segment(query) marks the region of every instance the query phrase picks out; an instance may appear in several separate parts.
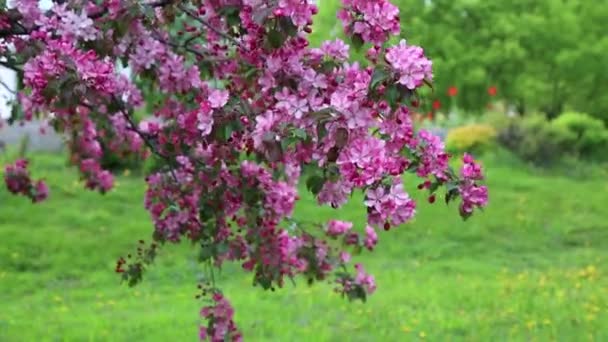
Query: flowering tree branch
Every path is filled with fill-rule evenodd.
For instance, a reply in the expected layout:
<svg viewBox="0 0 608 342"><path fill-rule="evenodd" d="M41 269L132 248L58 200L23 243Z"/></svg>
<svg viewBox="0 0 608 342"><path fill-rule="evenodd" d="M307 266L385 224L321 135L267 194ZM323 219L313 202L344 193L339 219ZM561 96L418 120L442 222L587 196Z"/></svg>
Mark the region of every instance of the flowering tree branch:
<svg viewBox="0 0 608 342"><path fill-rule="evenodd" d="M102 166L105 149L126 156L157 156L160 168L147 174L144 204L154 224L153 244L139 246L137 256L117 260L116 271L131 285L137 284L156 256L159 244L189 240L197 244L210 282L200 285L201 297L207 301L200 314L207 321L201 328L201 338L216 341L243 339L234 321L232 306L215 283L212 269L234 261L253 276L254 284L270 291L302 276L308 283L331 279L338 293L349 299L364 300L377 289L373 278L360 264L351 264L349 255L377 249L380 229L391 230L411 220L418 209L401 180L407 171L421 178L417 188L428 193L431 204L443 190L446 203L460 198L459 213L464 219L486 205L488 196L480 166L467 154L459 173L451 169L442 141L426 130L414 130L412 98L432 79L432 64L420 47L407 44L388 45L389 37L399 33L399 9L386 0L345 0L338 16L353 45L368 48L369 67L349 63L349 46L341 40L327 41L318 48L309 48L308 35L317 7L307 1L204 1L151 1L139 6L127 1L106 0L99 2L76 0L54 4L49 11L41 12L36 0L16 0L16 9L0 9L0 64L23 72L25 89L17 94L25 121L39 116L49 120L54 128L65 135L73 164L78 167L87 188L105 193L113 188L113 175ZM361 227L346 221L308 222L292 219L301 180L319 204L339 208L357 191L364 193L367 221ZM19 161L4 172L8 190L39 202L47 197L48 190L42 181L32 182L25 161ZM154 120L137 121L131 113L147 101L153 101ZM115 70L118 62L127 63L135 76L133 81Z"/></svg>

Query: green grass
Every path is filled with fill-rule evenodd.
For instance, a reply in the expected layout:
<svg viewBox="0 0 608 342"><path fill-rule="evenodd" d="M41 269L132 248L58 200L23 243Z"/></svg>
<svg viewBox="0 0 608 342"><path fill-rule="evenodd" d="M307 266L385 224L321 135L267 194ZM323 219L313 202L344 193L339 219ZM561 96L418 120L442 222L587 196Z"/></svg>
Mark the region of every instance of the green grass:
<svg viewBox="0 0 608 342"><path fill-rule="evenodd" d="M428 339L432 341L557 340L563 341L608 340L608 215L605 207L608 200L607 178L570 179L554 175L540 175L491 163L487 171L491 202L486 211L463 223L458 217L456 207L420 202L418 215L413 223L381 233L378 251L359 257L376 277L379 290L365 303L349 303L333 293L330 285L322 284L309 288L302 282L273 293L251 287L251 276L240 271L237 266L225 267L218 281L237 309L237 321L250 341L403 341ZM147 272L143 284L132 289L122 285L113 270L116 258L133 250L139 239L149 239L153 228L143 206L143 185L138 178L126 176L119 177L117 189L104 196L82 190L73 171L66 172L60 159L42 155L33 158L33 177L45 174L51 186L51 199L39 205L31 205L25 198L10 196L4 188L0 192L0 341L139 341L196 341L200 303L193 298L202 268L195 260L195 250L187 244L163 248L157 264ZM358 197L341 211L316 207L308 196L304 196L297 209L298 216L326 220L331 217L354 220L361 229L365 217ZM406 181L406 187L416 193L415 184Z"/></svg>

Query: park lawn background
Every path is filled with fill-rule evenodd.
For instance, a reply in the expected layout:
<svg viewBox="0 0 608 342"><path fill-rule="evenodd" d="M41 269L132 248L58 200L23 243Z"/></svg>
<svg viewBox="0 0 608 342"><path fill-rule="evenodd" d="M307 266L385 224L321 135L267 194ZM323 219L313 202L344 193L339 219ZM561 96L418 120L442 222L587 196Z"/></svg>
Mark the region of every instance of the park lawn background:
<svg viewBox="0 0 608 342"><path fill-rule="evenodd" d="M332 286L324 283L309 288L303 280L272 293L251 287L252 277L235 265L224 268L217 280L237 309L236 319L248 341L399 341L420 340L443 341L501 341L505 340L608 341L608 191L608 177L574 178L536 173L526 168L487 161L486 166L491 198L488 208L464 223L458 216L456 205L428 204L421 195L415 221L387 232L380 232L378 251L357 257L376 278L379 290L365 303L350 303L332 292ZM113 271L116 259L134 250L139 239L149 240L153 225L143 207L143 180L128 174L118 177L116 189L104 196L83 190L74 170L66 171L64 158L38 154L32 157L33 177L45 176L52 190L50 199L36 206L0 187L0 341L196 341L201 302L194 299L202 266L196 262L196 250L187 243L163 247L157 263L145 274L143 284L129 289ZM330 218L353 220L362 230L366 214L357 195L344 209L319 208L304 191L295 216L322 222ZM417 194L416 184L406 179L406 189Z"/></svg>

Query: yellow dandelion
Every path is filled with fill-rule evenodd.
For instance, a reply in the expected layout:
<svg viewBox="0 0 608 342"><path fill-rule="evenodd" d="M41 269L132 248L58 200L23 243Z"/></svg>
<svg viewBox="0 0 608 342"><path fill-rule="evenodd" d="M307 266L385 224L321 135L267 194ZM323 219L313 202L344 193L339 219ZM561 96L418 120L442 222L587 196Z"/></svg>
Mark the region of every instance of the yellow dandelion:
<svg viewBox="0 0 608 342"><path fill-rule="evenodd" d="M533 320L526 322L526 327L530 330L534 329L535 328L537 323L535 323L537 322Z"/></svg>
<svg viewBox="0 0 608 342"><path fill-rule="evenodd" d="M547 279L545 275L542 275L539 280L539 287L544 287L546 285Z"/></svg>
<svg viewBox="0 0 608 342"><path fill-rule="evenodd" d="M424 339L426 337L426 333L424 331L420 331L419 336L420 338Z"/></svg>

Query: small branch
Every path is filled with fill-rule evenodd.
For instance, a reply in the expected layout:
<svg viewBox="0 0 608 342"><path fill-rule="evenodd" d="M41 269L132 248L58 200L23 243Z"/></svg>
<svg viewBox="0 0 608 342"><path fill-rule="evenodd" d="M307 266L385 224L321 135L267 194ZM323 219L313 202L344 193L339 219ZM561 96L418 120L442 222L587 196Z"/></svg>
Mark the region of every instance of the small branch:
<svg viewBox="0 0 608 342"><path fill-rule="evenodd" d="M11 63L6 62L2 61L0 61L0 66L2 66L12 70L16 72L21 73L22 71L23 70L16 66Z"/></svg>
<svg viewBox="0 0 608 342"><path fill-rule="evenodd" d="M215 33L224 38L232 42L241 48L246 49L240 42L233 37L219 30L200 17L185 6L181 4L178 4L177 7L189 16L197 21Z"/></svg>
<svg viewBox="0 0 608 342"><path fill-rule="evenodd" d="M196 39L201 37L203 33L201 32L198 33L193 35L186 40L183 45L184 47L188 47L192 41L194 41Z"/></svg>
<svg viewBox="0 0 608 342"><path fill-rule="evenodd" d="M207 61L216 62L221 62L226 61L229 59L224 59L214 56L210 56L205 54L201 51L188 46L186 44L182 45L178 44L174 42L165 40L158 32L152 31L154 38L158 41L175 49L182 49L187 52L191 53Z"/></svg>
<svg viewBox="0 0 608 342"><path fill-rule="evenodd" d="M17 95L17 92L11 89L5 82L0 79L0 85L1 85L8 91L14 95Z"/></svg>
<svg viewBox="0 0 608 342"><path fill-rule="evenodd" d="M144 142L148 146L152 152L166 161L167 163L171 163L171 158L160 152L154 144L150 141L149 137L139 130L137 126L129 114L124 108L124 107L121 103L117 98L113 97L113 99L118 105L119 103L120 112L130 125L130 130L136 133ZM173 168L170 168L170 172L175 182L179 183L177 176Z"/></svg>

